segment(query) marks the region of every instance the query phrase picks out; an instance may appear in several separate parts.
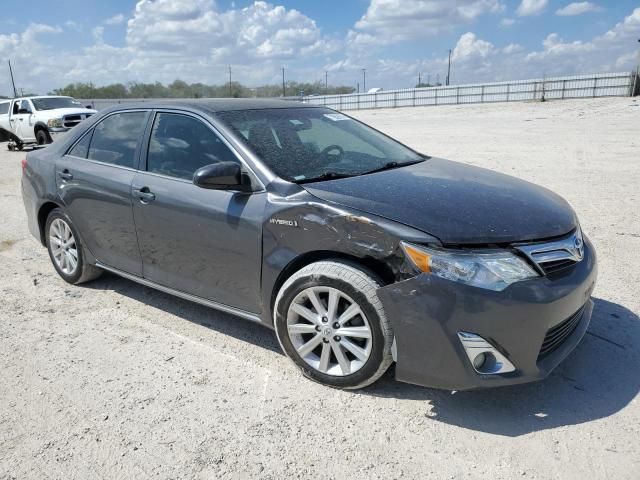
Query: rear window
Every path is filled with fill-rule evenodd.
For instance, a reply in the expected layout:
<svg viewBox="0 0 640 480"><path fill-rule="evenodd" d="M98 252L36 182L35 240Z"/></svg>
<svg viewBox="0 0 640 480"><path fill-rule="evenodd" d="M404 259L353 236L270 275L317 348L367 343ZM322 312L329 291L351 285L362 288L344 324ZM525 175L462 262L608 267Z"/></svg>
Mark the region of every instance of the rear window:
<svg viewBox="0 0 640 480"><path fill-rule="evenodd" d="M9 110L9 108L10 102L4 102L0 103L0 115L3 114L7 114Z"/></svg>

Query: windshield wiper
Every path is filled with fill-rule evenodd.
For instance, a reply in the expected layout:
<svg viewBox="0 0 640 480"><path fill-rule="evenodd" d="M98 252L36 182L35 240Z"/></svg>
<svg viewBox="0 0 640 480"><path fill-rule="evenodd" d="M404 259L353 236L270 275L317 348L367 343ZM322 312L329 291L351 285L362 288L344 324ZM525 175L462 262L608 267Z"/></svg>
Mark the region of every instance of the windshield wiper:
<svg viewBox="0 0 640 480"><path fill-rule="evenodd" d="M314 177L306 178L298 180L295 180L295 183L305 183L324 180L329 180L352 177L357 174L349 174L329 171Z"/></svg>
<svg viewBox="0 0 640 480"><path fill-rule="evenodd" d="M420 159L422 160L410 161L401 163L396 161L391 161L386 163L382 166L362 173L360 174L363 175L370 174L387 170L401 167L415 164L423 161L426 159Z"/></svg>

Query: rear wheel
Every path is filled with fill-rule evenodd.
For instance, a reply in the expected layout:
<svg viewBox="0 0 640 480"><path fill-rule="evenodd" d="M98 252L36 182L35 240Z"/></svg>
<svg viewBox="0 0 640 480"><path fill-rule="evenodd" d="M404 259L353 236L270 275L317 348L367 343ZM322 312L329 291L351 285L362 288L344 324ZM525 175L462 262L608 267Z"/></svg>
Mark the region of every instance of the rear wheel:
<svg viewBox="0 0 640 480"><path fill-rule="evenodd" d="M69 218L61 209L57 208L50 212L45 227L46 243L50 258L58 274L67 282L73 284L80 284L95 279L101 275L102 270L86 262L82 245L78 235Z"/></svg>
<svg viewBox="0 0 640 480"><path fill-rule="evenodd" d="M376 293L380 285L373 275L354 265L335 261L323 261L309 265L293 275L284 284L278 294L275 305L275 325L278 339L284 351L308 378L329 386L348 389L362 388L376 381L387 369L392 362L391 348L393 333Z"/></svg>

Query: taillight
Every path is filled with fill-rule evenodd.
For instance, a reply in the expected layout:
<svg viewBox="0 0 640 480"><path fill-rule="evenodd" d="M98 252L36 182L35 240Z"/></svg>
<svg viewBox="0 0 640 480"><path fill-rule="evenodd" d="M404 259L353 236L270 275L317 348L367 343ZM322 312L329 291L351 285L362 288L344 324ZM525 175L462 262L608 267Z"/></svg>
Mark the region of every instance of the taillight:
<svg viewBox="0 0 640 480"><path fill-rule="evenodd" d="M21 159L22 172L24 173L27 167L27 160L25 157L22 161Z"/></svg>

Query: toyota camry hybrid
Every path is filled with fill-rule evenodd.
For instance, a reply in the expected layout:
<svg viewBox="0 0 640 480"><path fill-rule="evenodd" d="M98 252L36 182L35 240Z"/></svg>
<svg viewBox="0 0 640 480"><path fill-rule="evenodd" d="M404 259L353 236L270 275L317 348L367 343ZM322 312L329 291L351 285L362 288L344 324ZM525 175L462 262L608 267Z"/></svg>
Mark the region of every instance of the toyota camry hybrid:
<svg viewBox="0 0 640 480"><path fill-rule="evenodd" d="M94 279L105 271L273 328L284 353L311 379L330 386L353 389L372 384L394 361L397 380L456 391L520 383L543 379L576 347L588 327L593 307L590 297L597 275L595 252L568 203L551 191L513 177L419 153L351 117L323 107L276 100L213 100L121 105L95 114L54 144L28 154L23 162L22 191L30 231L48 250L54 268L64 280L75 285Z"/></svg>

